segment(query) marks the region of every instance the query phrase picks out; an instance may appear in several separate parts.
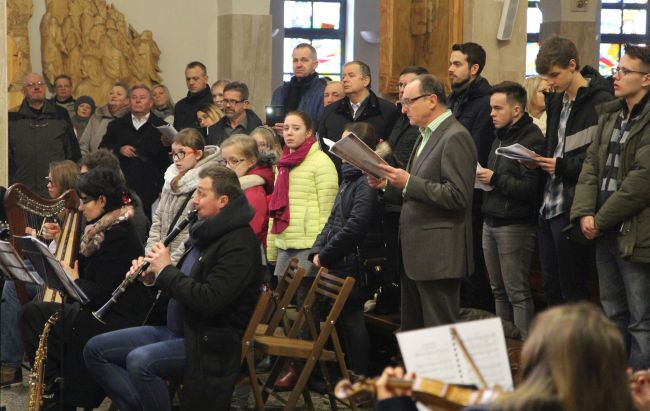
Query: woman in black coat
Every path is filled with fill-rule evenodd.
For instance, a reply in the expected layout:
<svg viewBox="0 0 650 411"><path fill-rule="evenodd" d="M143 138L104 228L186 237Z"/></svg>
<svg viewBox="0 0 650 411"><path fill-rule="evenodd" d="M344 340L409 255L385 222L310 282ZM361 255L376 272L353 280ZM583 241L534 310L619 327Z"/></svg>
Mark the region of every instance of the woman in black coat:
<svg viewBox="0 0 650 411"><path fill-rule="evenodd" d="M66 304L64 321L60 320L51 328L48 343L48 354L44 371L46 392L56 395L50 402L58 403L60 393L54 379L63 372L65 384L64 405L73 410L75 406L93 408L99 406L105 395L99 386L93 381L85 367L82 355L83 346L91 337L109 331L141 324L153 300L153 294L140 283L132 284L104 318L105 324L99 321L91 314L110 298L113 291L123 279L131 264L131 260L142 254L144 250L131 224L131 219L134 214L127 188L114 170L98 167L81 176L76 186L81 201L79 208L87 223L81 240L78 260L74 268L64 267L90 300L86 305L70 302ZM61 307L59 303L33 302L25 305L21 311L21 332L27 354L32 364L39 342L39 337L47 320ZM65 358L60 358L62 333L65 344Z"/></svg>
<svg viewBox="0 0 650 411"><path fill-rule="evenodd" d="M326 224L316 240L310 252L310 258L317 267L327 267L331 274L343 277L351 276L355 278L355 286L340 314L339 321L349 368L359 375L366 375L368 371L369 355L368 347L370 343L363 315L363 309L366 296L362 289L366 280L359 259L359 251L369 232L378 232L378 200L376 191L370 187L363 172L350 164L342 163L342 181L331 213ZM344 136L351 132L373 149L378 142L373 125L363 122L349 124L345 127Z"/></svg>

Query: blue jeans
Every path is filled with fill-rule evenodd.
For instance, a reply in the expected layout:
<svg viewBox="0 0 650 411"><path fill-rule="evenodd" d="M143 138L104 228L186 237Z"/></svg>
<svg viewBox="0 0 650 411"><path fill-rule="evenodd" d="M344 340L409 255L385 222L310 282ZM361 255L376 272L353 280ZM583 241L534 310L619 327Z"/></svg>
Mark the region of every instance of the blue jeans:
<svg viewBox="0 0 650 411"><path fill-rule="evenodd" d="M2 297L0 308L0 363L4 366L15 368L20 367L23 357L24 350L19 327L19 311L22 305L18 298L14 282L12 281L5 281L2 291ZM31 284L25 284L27 295L31 300L36 295L41 287Z"/></svg>
<svg viewBox="0 0 650 411"><path fill-rule="evenodd" d="M615 323L623 335L629 351L629 365L636 370L650 368L650 263L636 263L620 258L617 243L617 233L606 233L597 239L596 252L601 302L607 316Z"/></svg>
<svg viewBox="0 0 650 411"><path fill-rule="evenodd" d="M144 326L124 329L99 335L90 339L84 348L84 358L87 368L97 383L101 385L108 395L115 403L120 411L151 410L171 410L170 398L165 379L182 378L186 360L184 338L177 336L164 326Z"/></svg>
<svg viewBox="0 0 650 411"><path fill-rule="evenodd" d="M523 335L527 335L530 322L534 314L534 306L528 278L530 270L531 259L535 245L535 227L525 224L516 224L494 227L484 224L482 240L483 252L495 301L496 314L502 319L513 322L522 331Z"/></svg>

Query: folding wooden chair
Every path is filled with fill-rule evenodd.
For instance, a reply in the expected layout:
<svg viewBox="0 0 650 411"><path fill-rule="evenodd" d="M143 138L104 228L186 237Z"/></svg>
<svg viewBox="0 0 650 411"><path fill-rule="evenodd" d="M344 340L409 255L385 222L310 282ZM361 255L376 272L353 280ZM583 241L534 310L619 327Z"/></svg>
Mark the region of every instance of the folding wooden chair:
<svg viewBox="0 0 650 411"><path fill-rule="evenodd" d="M257 409L263 409L269 394L273 394L274 383L282 369L284 358L291 358L306 361L297 383L291 392L285 406L285 410L293 410L301 393L305 395L305 400L311 405L306 387L307 381L318 361L327 387L331 409L336 409L336 399L333 393L333 386L327 369L326 362L333 362L338 364L341 374L345 379L349 376L341 346L335 327L337 320L354 284L354 279L350 277L344 279L328 274L325 269L321 269L313 283L294 323L291 328L287 337L268 335L257 335L253 337L252 346L248 347L249 352L256 350L279 357L275 363L262 389L260 389L254 364L247 362L251 384L255 391L256 405ZM322 300L331 306L325 322L320 323L320 331L317 330L318 319L314 318L312 310L318 300ZM307 326L312 340L298 339L299 332L303 325ZM333 350L325 350L327 342L331 342ZM351 400L348 406L356 411L355 403ZM282 397L276 397L282 401ZM261 399L261 403L256 402Z"/></svg>
<svg viewBox="0 0 650 411"><path fill-rule="evenodd" d="M282 336L287 335L290 329L290 324L287 315L287 310L293 299L305 273L305 269L299 266L297 258L292 258L285 272L279 280L279 282L273 293L273 303L265 314L265 318L269 320L264 324L259 324L256 331L256 335L271 335ZM283 327L278 329L281 322Z"/></svg>

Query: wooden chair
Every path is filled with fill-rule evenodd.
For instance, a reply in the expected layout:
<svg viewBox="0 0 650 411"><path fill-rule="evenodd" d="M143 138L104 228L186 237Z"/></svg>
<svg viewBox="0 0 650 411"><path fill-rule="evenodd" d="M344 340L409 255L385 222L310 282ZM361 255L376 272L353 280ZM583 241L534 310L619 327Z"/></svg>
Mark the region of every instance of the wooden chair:
<svg viewBox="0 0 650 411"><path fill-rule="evenodd" d="M305 269L299 266L297 258L292 258L285 272L279 280L279 282L273 293L273 305L270 305L268 310L265 314L265 324L259 324L256 331L256 335L270 335L283 336L287 334L291 327L287 314L287 310L293 299L305 273ZM282 328L277 327L282 323Z"/></svg>
<svg viewBox="0 0 650 411"><path fill-rule="evenodd" d="M254 336L252 343L247 349L246 355L250 381L255 394L256 404L256 409L263 409L269 394L274 394L272 388L282 368L285 358L290 358L306 361L296 385L289 395L285 405L285 410L294 410L298 399L301 394L305 395L305 399L311 408L309 396L306 390L306 383L318 361L325 380L332 409L336 409L336 399L332 392L333 388L325 362L333 362L338 365L343 378L349 378L349 376L341 346L335 327L337 320L354 284L354 279L350 277L344 279L328 274L325 269L321 269L311 287L294 323L286 337L271 335L258 335ZM258 350L269 355L273 355L278 357L263 388L259 387L258 379L252 359L253 352ZM320 324L320 331L317 330L318 319L314 318L312 309L319 300L323 300L331 307L325 321ZM297 338L303 325L307 326L312 340L305 340ZM347 405L356 410L355 402L351 401ZM325 349L327 342L331 343L333 350ZM277 398L284 402L283 398Z"/></svg>

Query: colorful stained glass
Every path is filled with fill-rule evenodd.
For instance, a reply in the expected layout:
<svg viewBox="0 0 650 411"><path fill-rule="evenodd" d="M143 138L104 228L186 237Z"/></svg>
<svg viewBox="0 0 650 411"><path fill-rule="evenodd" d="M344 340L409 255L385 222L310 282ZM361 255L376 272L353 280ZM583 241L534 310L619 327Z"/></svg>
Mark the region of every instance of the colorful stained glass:
<svg viewBox="0 0 650 411"><path fill-rule="evenodd" d="M535 60L539 50L539 43L535 42L529 42L526 46L526 70L525 75L530 76L537 75L535 67Z"/></svg>
<svg viewBox="0 0 650 411"><path fill-rule="evenodd" d="M601 25L600 34L620 34L621 30L622 10L618 9L601 9Z"/></svg>
<svg viewBox="0 0 650 411"><path fill-rule="evenodd" d="M607 76L611 76L611 69L617 66L620 56L620 51L621 49L620 44L615 44L601 43L600 46L599 71L601 75Z"/></svg>
<svg viewBox="0 0 650 411"><path fill-rule="evenodd" d="M317 52L319 63L319 65L317 69L319 73L340 73L341 67L341 55L342 47L341 40L335 39L314 39L312 43Z"/></svg>
<svg viewBox="0 0 650 411"><path fill-rule="evenodd" d="M622 30L623 34L646 34L646 10L632 9L624 9L623 12L623 25Z"/></svg>
<svg viewBox="0 0 650 411"><path fill-rule="evenodd" d="M341 9L341 3L321 2L313 2L313 29L340 29Z"/></svg>
<svg viewBox="0 0 650 411"><path fill-rule="evenodd" d="M311 28L312 24L312 6L311 2L297 1L284 1L284 28Z"/></svg>

